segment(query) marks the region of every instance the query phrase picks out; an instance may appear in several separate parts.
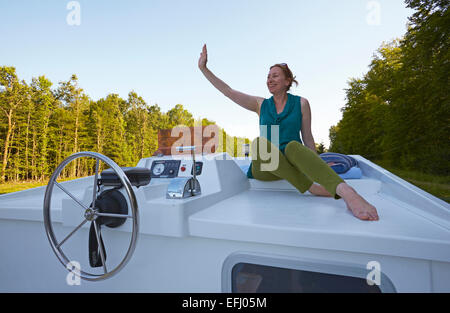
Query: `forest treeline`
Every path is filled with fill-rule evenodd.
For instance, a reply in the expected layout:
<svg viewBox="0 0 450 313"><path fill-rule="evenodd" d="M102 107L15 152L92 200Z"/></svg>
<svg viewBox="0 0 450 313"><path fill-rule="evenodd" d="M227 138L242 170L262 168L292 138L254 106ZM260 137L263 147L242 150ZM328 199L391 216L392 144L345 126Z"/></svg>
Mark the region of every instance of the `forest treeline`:
<svg viewBox="0 0 450 313"><path fill-rule="evenodd" d="M406 34L401 38L382 45L374 55L369 67L369 71L361 78L354 78L349 81L346 91L346 103L342 110L343 116L337 125L330 127L330 151L348 154L358 154L374 161L380 160L397 168L412 169L432 174L449 175L450 163L450 114L449 89L450 57L449 52L450 30L449 1L439 0L405 0L407 7L414 9L415 13L410 17Z"/></svg>
<svg viewBox="0 0 450 313"><path fill-rule="evenodd" d="M75 74L67 81L60 82L54 89L52 82L44 76L33 78L30 84L18 78L15 67L0 66L0 182L11 181L34 180L43 181L49 178L56 167L67 157L74 153L82 151L94 151L108 156L120 166L135 166L140 159L151 156L158 148L158 130L172 128L179 125L190 126L210 125L216 123L205 118L194 119L193 115L180 104L163 113L158 105L149 105L134 91L129 92L127 99L123 99L116 94L110 94L96 101L89 98L78 84L78 80ZM91 158L82 158L72 161L64 170L61 178L74 178L93 174L95 169L95 160ZM237 142L249 141L244 138L232 138L222 128L217 152L226 151L233 156L241 152L243 147L235 146Z"/></svg>

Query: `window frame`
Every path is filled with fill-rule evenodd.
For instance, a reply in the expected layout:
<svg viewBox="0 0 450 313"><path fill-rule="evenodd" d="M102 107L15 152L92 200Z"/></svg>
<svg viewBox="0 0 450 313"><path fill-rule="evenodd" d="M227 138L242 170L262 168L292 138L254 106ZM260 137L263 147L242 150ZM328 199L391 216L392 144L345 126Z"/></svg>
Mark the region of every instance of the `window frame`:
<svg viewBox="0 0 450 313"><path fill-rule="evenodd" d="M237 264L244 263L255 265L266 266L294 270L313 272L324 274L330 274L364 279L365 280L370 271L366 267L359 264L352 263L327 261L278 255L248 252L235 252L228 256L224 261L222 267L222 273L221 282L222 292L227 293L232 293L232 273L233 269ZM381 271L380 276L380 284L378 287L382 293L397 293L396 289L394 285L387 275Z"/></svg>

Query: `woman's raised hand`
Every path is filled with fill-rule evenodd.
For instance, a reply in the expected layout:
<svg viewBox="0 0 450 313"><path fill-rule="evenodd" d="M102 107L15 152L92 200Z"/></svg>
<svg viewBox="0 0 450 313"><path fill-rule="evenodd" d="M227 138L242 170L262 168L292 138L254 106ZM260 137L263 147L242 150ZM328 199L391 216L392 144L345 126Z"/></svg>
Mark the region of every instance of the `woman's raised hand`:
<svg viewBox="0 0 450 313"><path fill-rule="evenodd" d="M210 83L223 94L234 102L248 110L255 112L259 115L259 109L265 98L251 96L238 91L234 90L224 82L216 76L206 67L207 61L207 51L206 44L204 44L198 63L200 70Z"/></svg>
<svg viewBox="0 0 450 313"><path fill-rule="evenodd" d="M207 51L206 44L204 44L198 63L199 69L202 70L206 68L207 60Z"/></svg>

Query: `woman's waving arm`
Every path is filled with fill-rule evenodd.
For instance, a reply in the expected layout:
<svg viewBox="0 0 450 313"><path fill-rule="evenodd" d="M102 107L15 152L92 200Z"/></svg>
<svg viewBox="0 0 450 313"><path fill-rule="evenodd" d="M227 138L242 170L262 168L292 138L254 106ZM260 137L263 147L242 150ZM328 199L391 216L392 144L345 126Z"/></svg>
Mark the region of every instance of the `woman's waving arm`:
<svg viewBox="0 0 450 313"><path fill-rule="evenodd" d="M260 107L262 102L263 102L264 98L253 96L248 95L233 89L220 79L216 76L206 67L207 59L207 53L206 44L205 44L201 53L198 64L199 68L204 75L213 86L219 90L223 94L234 102L248 110L256 112L259 116Z"/></svg>

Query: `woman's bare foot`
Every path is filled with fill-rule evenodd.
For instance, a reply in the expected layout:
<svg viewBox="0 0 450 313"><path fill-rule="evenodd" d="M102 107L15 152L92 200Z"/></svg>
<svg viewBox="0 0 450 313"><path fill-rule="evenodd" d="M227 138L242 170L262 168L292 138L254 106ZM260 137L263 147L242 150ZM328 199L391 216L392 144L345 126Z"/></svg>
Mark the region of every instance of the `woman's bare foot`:
<svg viewBox="0 0 450 313"><path fill-rule="evenodd" d="M363 198L351 187L345 183L340 183L336 189L336 193L343 198L346 203L349 210L351 210L354 216L362 220L366 220L373 221L379 220L376 208L370 204Z"/></svg>
<svg viewBox="0 0 450 313"><path fill-rule="evenodd" d="M332 197L332 196L323 186L319 185L313 183L309 190L308 191L312 194L316 195L317 196Z"/></svg>

